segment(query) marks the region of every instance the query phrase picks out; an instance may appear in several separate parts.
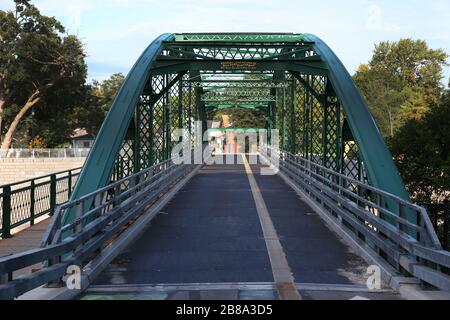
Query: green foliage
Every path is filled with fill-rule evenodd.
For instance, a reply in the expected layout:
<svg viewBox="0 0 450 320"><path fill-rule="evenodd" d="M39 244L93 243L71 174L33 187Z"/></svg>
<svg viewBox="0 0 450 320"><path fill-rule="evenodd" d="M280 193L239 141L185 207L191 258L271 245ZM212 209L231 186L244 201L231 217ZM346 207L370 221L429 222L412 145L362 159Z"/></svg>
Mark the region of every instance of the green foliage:
<svg viewBox="0 0 450 320"><path fill-rule="evenodd" d="M374 55L369 65L371 69L380 70L385 70L410 87L423 89L425 97L428 102L437 102L443 88L441 82L443 75L442 67L446 65L447 54L441 49L434 50L429 48L426 42L422 40L402 39L397 42L382 42L375 47Z"/></svg>
<svg viewBox="0 0 450 320"><path fill-rule="evenodd" d="M99 130L115 98L125 79L125 76L121 73L115 73L110 78L101 82L97 81L93 81L93 84L89 88L89 94L83 108L78 106L73 117L76 123L76 127L83 128L95 135Z"/></svg>
<svg viewBox="0 0 450 320"><path fill-rule="evenodd" d="M4 102L0 116L0 137L4 137L8 130L26 105L34 101L32 108L27 109L14 132L12 140L14 147L27 147L32 137L40 137L44 147L58 147L68 143L71 134L77 128L83 128L94 134L98 131L124 79L123 74L115 74L103 82L94 81L92 85L86 85L87 70L83 45L78 38L72 35L65 35L65 29L55 18L43 16L35 6L24 0L16 0L16 11L0 11L0 101Z"/></svg>
<svg viewBox="0 0 450 320"><path fill-rule="evenodd" d="M395 158L400 171L405 180L410 193L414 196L415 200L421 202L440 202L444 198L450 196L450 91L443 95L440 102L435 106L421 119L414 119L407 121L405 125L400 129L390 141L391 150Z"/></svg>
<svg viewBox="0 0 450 320"><path fill-rule="evenodd" d="M355 75L354 80L365 97L383 135L388 138L392 152L409 191L416 201L423 202L438 202L450 194L450 94L447 90L443 95L443 87L441 81L443 77L443 68L446 64L447 55L442 49L434 50L429 48L425 41L407 39L403 39L397 42L382 42L376 46L371 61L366 65L361 65Z"/></svg>
<svg viewBox="0 0 450 320"><path fill-rule="evenodd" d="M109 111L109 109L115 98L118 92L125 80L125 76L121 73L117 73L112 75L109 79L102 81L104 82L94 81L92 86L93 94L98 98L98 102L105 114Z"/></svg>
<svg viewBox="0 0 450 320"><path fill-rule="evenodd" d="M38 120L43 129L38 133L48 145L55 146L63 144L68 142L70 136L75 129L80 128L86 129L91 134L96 135L100 128L125 78L123 74L118 73L103 81L93 81L92 85L87 85L85 90L79 97L81 103L73 107L69 112L65 109L57 108L51 113L45 113L43 118Z"/></svg>
<svg viewBox="0 0 450 320"><path fill-rule="evenodd" d="M410 119L419 119L429 110L429 106L436 104L443 89L441 82L443 75L443 67L447 65L446 60L447 56L442 49L434 50L429 48L425 41L420 40L402 39L397 42L382 42L375 47L373 56L369 64L360 66L354 77L355 82L367 100L370 110L377 122L383 135L391 138L399 128Z"/></svg>
<svg viewBox="0 0 450 320"><path fill-rule="evenodd" d="M51 136L56 136L56 129L61 130L60 134L63 138L71 129L65 122L75 107L82 104L88 89L85 83L87 72L84 49L82 44L78 38L72 35L64 35L65 29L55 18L43 16L35 6L24 0L16 0L16 11L0 11L0 100L4 101L4 111L1 115L2 125L2 134L9 133L13 137L16 130L23 131L31 130L32 124L37 128L42 128L41 133L55 131ZM50 138L46 143L50 146L57 144L59 139ZM31 109L35 110L35 116L31 122L25 120L32 115ZM27 124L31 127L26 128Z"/></svg>

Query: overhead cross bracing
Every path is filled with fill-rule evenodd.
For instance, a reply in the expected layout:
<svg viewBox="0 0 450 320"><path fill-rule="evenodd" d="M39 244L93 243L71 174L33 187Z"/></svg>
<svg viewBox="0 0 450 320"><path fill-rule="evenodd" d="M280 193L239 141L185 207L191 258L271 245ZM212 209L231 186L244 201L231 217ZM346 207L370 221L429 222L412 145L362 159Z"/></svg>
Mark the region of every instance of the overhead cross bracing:
<svg viewBox="0 0 450 320"><path fill-rule="evenodd" d="M146 51L134 67L111 109L110 114L98 137L98 146L93 151L74 196L78 196L120 178L167 159L174 144L170 137L176 129L187 127L193 134L193 121L197 120L206 123L208 114L207 109L242 108L256 108L264 111L267 121L265 129L279 129L282 148L296 154L301 154L322 164L404 198L409 198L398 172L362 97L356 88L350 76L334 54L320 39L308 34L224 34L166 34L157 39ZM108 140L111 135L118 137L112 141Z"/></svg>

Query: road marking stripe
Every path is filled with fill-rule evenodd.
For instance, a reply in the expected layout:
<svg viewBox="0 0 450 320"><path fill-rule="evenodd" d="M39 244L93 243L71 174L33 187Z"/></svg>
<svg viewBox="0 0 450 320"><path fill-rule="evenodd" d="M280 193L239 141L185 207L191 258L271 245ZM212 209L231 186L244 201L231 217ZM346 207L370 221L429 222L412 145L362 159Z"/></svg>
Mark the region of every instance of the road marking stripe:
<svg viewBox="0 0 450 320"><path fill-rule="evenodd" d="M242 155L246 171L250 184L253 196L262 228L266 244L271 265L272 271L276 286L280 299L285 300L301 300L302 298L295 286L295 281L282 246L262 195L251 168L245 155Z"/></svg>

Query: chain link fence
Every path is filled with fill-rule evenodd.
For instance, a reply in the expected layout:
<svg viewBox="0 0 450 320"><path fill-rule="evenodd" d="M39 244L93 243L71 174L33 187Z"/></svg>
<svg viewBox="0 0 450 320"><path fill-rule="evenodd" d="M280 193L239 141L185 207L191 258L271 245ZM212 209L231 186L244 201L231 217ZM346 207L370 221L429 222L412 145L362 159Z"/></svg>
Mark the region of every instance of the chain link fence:
<svg viewBox="0 0 450 320"><path fill-rule="evenodd" d="M30 159L59 158L86 158L91 150L89 149L75 149L69 148L67 149L0 149L0 159Z"/></svg>

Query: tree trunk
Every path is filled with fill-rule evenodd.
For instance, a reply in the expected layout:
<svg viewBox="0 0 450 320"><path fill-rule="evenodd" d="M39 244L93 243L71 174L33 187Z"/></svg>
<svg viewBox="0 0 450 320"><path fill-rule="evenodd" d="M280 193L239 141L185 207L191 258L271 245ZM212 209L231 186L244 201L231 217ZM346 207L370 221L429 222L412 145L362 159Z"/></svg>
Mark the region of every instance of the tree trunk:
<svg viewBox="0 0 450 320"><path fill-rule="evenodd" d="M2 93L0 95L0 146L2 142L3 118L2 113L4 109L6 93L6 89L4 83L4 74L0 75L0 89ZM3 40L1 36L0 37L0 41L2 41Z"/></svg>
<svg viewBox="0 0 450 320"><path fill-rule="evenodd" d="M14 120L11 124L5 136L0 149L10 149L12 142L13 137L20 123L27 113L30 110L39 102L41 98L40 95L40 91L37 91L33 93L33 94L28 100L27 102L16 116Z"/></svg>
<svg viewBox="0 0 450 320"><path fill-rule="evenodd" d="M393 138L394 136L394 128L392 110L389 106L388 109L389 122L390 132L390 137Z"/></svg>

